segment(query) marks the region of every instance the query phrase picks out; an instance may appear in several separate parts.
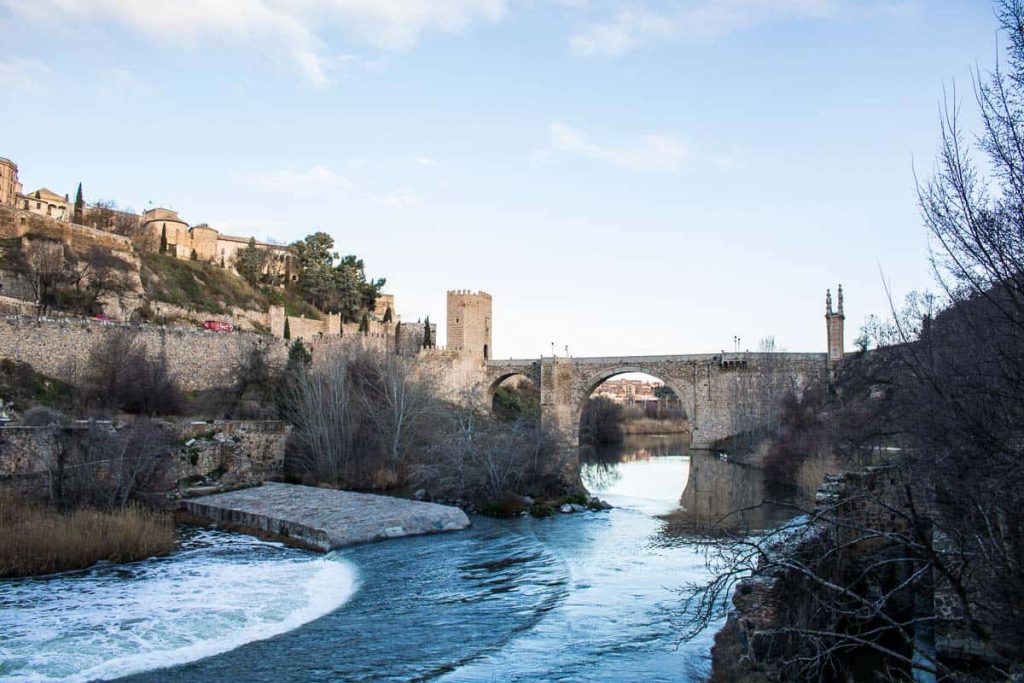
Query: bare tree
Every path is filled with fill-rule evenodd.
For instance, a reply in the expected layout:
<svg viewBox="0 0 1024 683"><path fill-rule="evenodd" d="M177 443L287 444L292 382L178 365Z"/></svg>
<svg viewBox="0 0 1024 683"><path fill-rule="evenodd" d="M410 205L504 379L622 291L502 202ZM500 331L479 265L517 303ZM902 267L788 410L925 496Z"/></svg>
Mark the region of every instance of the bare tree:
<svg viewBox="0 0 1024 683"><path fill-rule="evenodd" d="M779 617L765 630L761 653L793 678L816 678L848 671L853 657L869 653L868 664L880 672L890 667L926 672L941 679L1004 680L1021 667L1024 636L1019 610L1024 598L1024 302L1024 2L1003 0L996 4L1010 50L1006 70L975 74L975 100L983 126L975 146L961 125L960 104L954 96L943 110L939 153L934 174L918 186L923 217L930 234L935 277L944 297L942 305L931 295L914 295L884 323L875 323L873 332L885 346L842 369L860 374L860 392L839 386L821 404L822 414L837 426L833 447L844 456L882 438L896 449L887 483L862 487L837 504L820 507L795 531L803 536L797 547L777 552L773 544L756 539L714 545L716 579L691 595L691 615L711 615L740 576L752 572L755 582L785 581L786 594L806 596L783 604ZM915 638L931 629L939 630L972 654L918 647Z"/></svg>
<svg viewBox="0 0 1024 683"><path fill-rule="evenodd" d="M85 427L57 427L50 459L51 494L54 504L63 509L89 506L107 509L124 507L135 501L159 505L174 486L174 467L169 452L170 436L151 420L141 420L118 428L108 423L91 422Z"/></svg>
<svg viewBox="0 0 1024 683"><path fill-rule="evenodd" d="M58 290L69 281L67 266L69 260L66 256L64 244L60 241L47 239L32 239L23 249L22 268L27 276L35 298L37 315L46 315L56 303Z"/></svg>
<svg viewBox="0 0 1024 683"><path fill-rule="evenodd" d="M150 351L134 329L127 328L108 329L90 349L85 374L81 379L84 400L90 408L113 409L142 415L173 414L179 412L184 402L181 392L164 356Z"/></svg>
<svg viewBox="0 0 1024 683"><path fill-rule="evenodd" d="M113 200L100 199L86 210L83 221L85 225L129 237L135 237L140 234L141 224L140 216L131 208L121 207Z"/></svg>
<svg viewBox="0 0 1024 683"><path fill-rule="evenodd" d="M439 413L439 401L433 388L438 379L429 375L425 368L413 368L411 360L379 350L366 352L370 371L358 393L364 411L373 427L378 441L383 451L390 474L397 479L401 467L409 455L417 440Z"/></svg>
<svg viewBox="0 0 1024 683"><path fill-rule="evenodd" d="M356 427L360 418L353 396L348 357L345 353L337 353L315 371L291 376L283 388L285 417L294 425L293 433L298 443L291 457L292 466L303 478L335 485L343 483L344 477L350 476L356 448Z"/></svg>

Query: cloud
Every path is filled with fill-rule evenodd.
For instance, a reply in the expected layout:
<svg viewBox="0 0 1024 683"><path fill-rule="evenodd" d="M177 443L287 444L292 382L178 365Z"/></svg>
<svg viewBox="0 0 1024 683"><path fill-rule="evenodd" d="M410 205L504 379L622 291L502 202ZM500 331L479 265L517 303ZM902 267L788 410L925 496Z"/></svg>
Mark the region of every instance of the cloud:
<svg viewBox="0 0 1024 683"><path fill-rule="evenodd" d="M689 155L686 145L675 135L646 135L633 140L617 144L603 145L593 142L582 132L564 124L556 122L550 125L550 136L552 146L556 151L608 162L620 167L632 170L649 171L677 171Z"/></svg>
<svg viewBox="0 0 1024 683"><path fill-rule="evenodd" d="M355 190L357 186L355 182L321 165L315 165L304 171L285 170L247 175L243 179L248 185L262 192L277 193L287 196L308 198L341 193L349 193Z"/></svg>
<svg viewBox="0 0 1024 683"><path fill-rule="evenodd" d="M839 0L700 0L680 9L659 11L640 6L630 6L619 11L609 20L589 24L569 37L570 46L577 54L615 56L653 42L684 40L704 41L713 40L758 24L779 19L798 18L823 19L834 15L839 9Z"/></svg>
<svg viewBox="0 0 1024 683"><path fill-rule="evenodd" d="M48 90L46 83L51 71L45 64L34 60L15 58L7 61L0 61L0 88L27 92L37 94L43 93Z"/></svg>
<svg viewBox="0 0 1024 683"><path fill-rule="evenodd" d="M431 157L420 155L412 158L412 162L416 165L429 168L436 168L438 165L437 161Z"/></svg>
<svg viewBox="0 0 1024 683"><path fill-rule="evenodd" d="M339 29L361 42L382 49L407 49L413 47L424 32L459 33L475 21L497 22L505 15L507 0L171 0L164 2L124 0L0 0L0 5L23 19L45 25L61 21L77 25L87 22L115 21L150 38L168 45L226 42L256 50L284 53L307 82L317 87L330 83L332 70L342 61L332 54L323 37L324 32Z"/></svg>

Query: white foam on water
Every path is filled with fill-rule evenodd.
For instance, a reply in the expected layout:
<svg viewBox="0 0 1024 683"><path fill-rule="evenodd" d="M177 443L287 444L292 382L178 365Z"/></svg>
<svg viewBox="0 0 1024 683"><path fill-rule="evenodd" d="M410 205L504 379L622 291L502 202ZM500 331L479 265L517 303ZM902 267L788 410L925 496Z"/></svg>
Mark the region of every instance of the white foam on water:
<svg viewBox="0 0 1024 683"><path fill-rule="evenodd" d="M82 574L45 579L0 582L0 676L2 680L39 682L104 680L195 661L293 630L342 606L357 590L354 566L333 556L315 556L252 541L253 553L237 552L219 557L214 548L200 549L127 567L107 567Z"/></svg>

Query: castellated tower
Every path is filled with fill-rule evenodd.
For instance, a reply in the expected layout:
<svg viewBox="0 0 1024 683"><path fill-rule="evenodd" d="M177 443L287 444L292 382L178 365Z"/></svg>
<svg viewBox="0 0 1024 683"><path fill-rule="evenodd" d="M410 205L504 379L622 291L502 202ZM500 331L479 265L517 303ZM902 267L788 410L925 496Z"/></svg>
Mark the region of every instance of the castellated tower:
<svg viewBox="0 0 1024 683"><path fill-rule="evenodd" d="M845 322L842 285L839 285L837 291L838 309L833 313L831 290L826 291L826 307L827 349L828 359L830 363L841 361L844 355L844 320Z"/></svg>
<svg viewBox="0 0 1024 683"><path fill-rule="evenodd" d="M466 290L447 291L447 349L456 351L465 356L487 359L492 357L493 351L491 343L492 296L484 292L473 292Z"/></svg>

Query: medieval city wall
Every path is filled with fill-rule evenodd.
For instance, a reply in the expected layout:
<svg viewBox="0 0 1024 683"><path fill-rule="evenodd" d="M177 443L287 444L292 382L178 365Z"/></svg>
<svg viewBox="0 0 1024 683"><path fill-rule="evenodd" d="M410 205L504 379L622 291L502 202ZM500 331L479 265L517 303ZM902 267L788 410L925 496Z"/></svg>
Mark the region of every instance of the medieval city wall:
<svg viewBox="0 0 1024 683"><path fill-rule="evenodd" d="M285 365L291 341L264 334L241 332L216 332L193 328L122 324L76 318L50 319L27 316L0 316L0 357L30 363L37 372L73 383L78 382L87 366L90 352L111 335L127 330L139 337L152 357L163 357L182 388L187 391L203 390L233 385L239 364L254 347L265 348L270 365L280 368ZM362 334L354 331L341 336L315 334L302 339L312 353L314 367L323 364L335 354L355 346L394 349L394 337L377 333ZM423 358L425 366L437 368L447 387L466 376L455 368L463 367L453 358L448 360ZM403 355L416 355L418 337L411 329L400 341Z"/></svg>
<svg viewBox="0 0 1024 683"><path fill-rule="evenodd" d="M30 317L9 316L0 319L0 357L30 363L37 372L75 383L86 368L90 351L112 335L127 329L138 336L145 345L150 355L165 357L171 371L186 391L232 385L238 364L254 345L266 346L269 360L274 364L283 366L286 361L288 342L267 336L247 333L223 333L187 328L115 324L83 319L38 319Z"/></svg>

